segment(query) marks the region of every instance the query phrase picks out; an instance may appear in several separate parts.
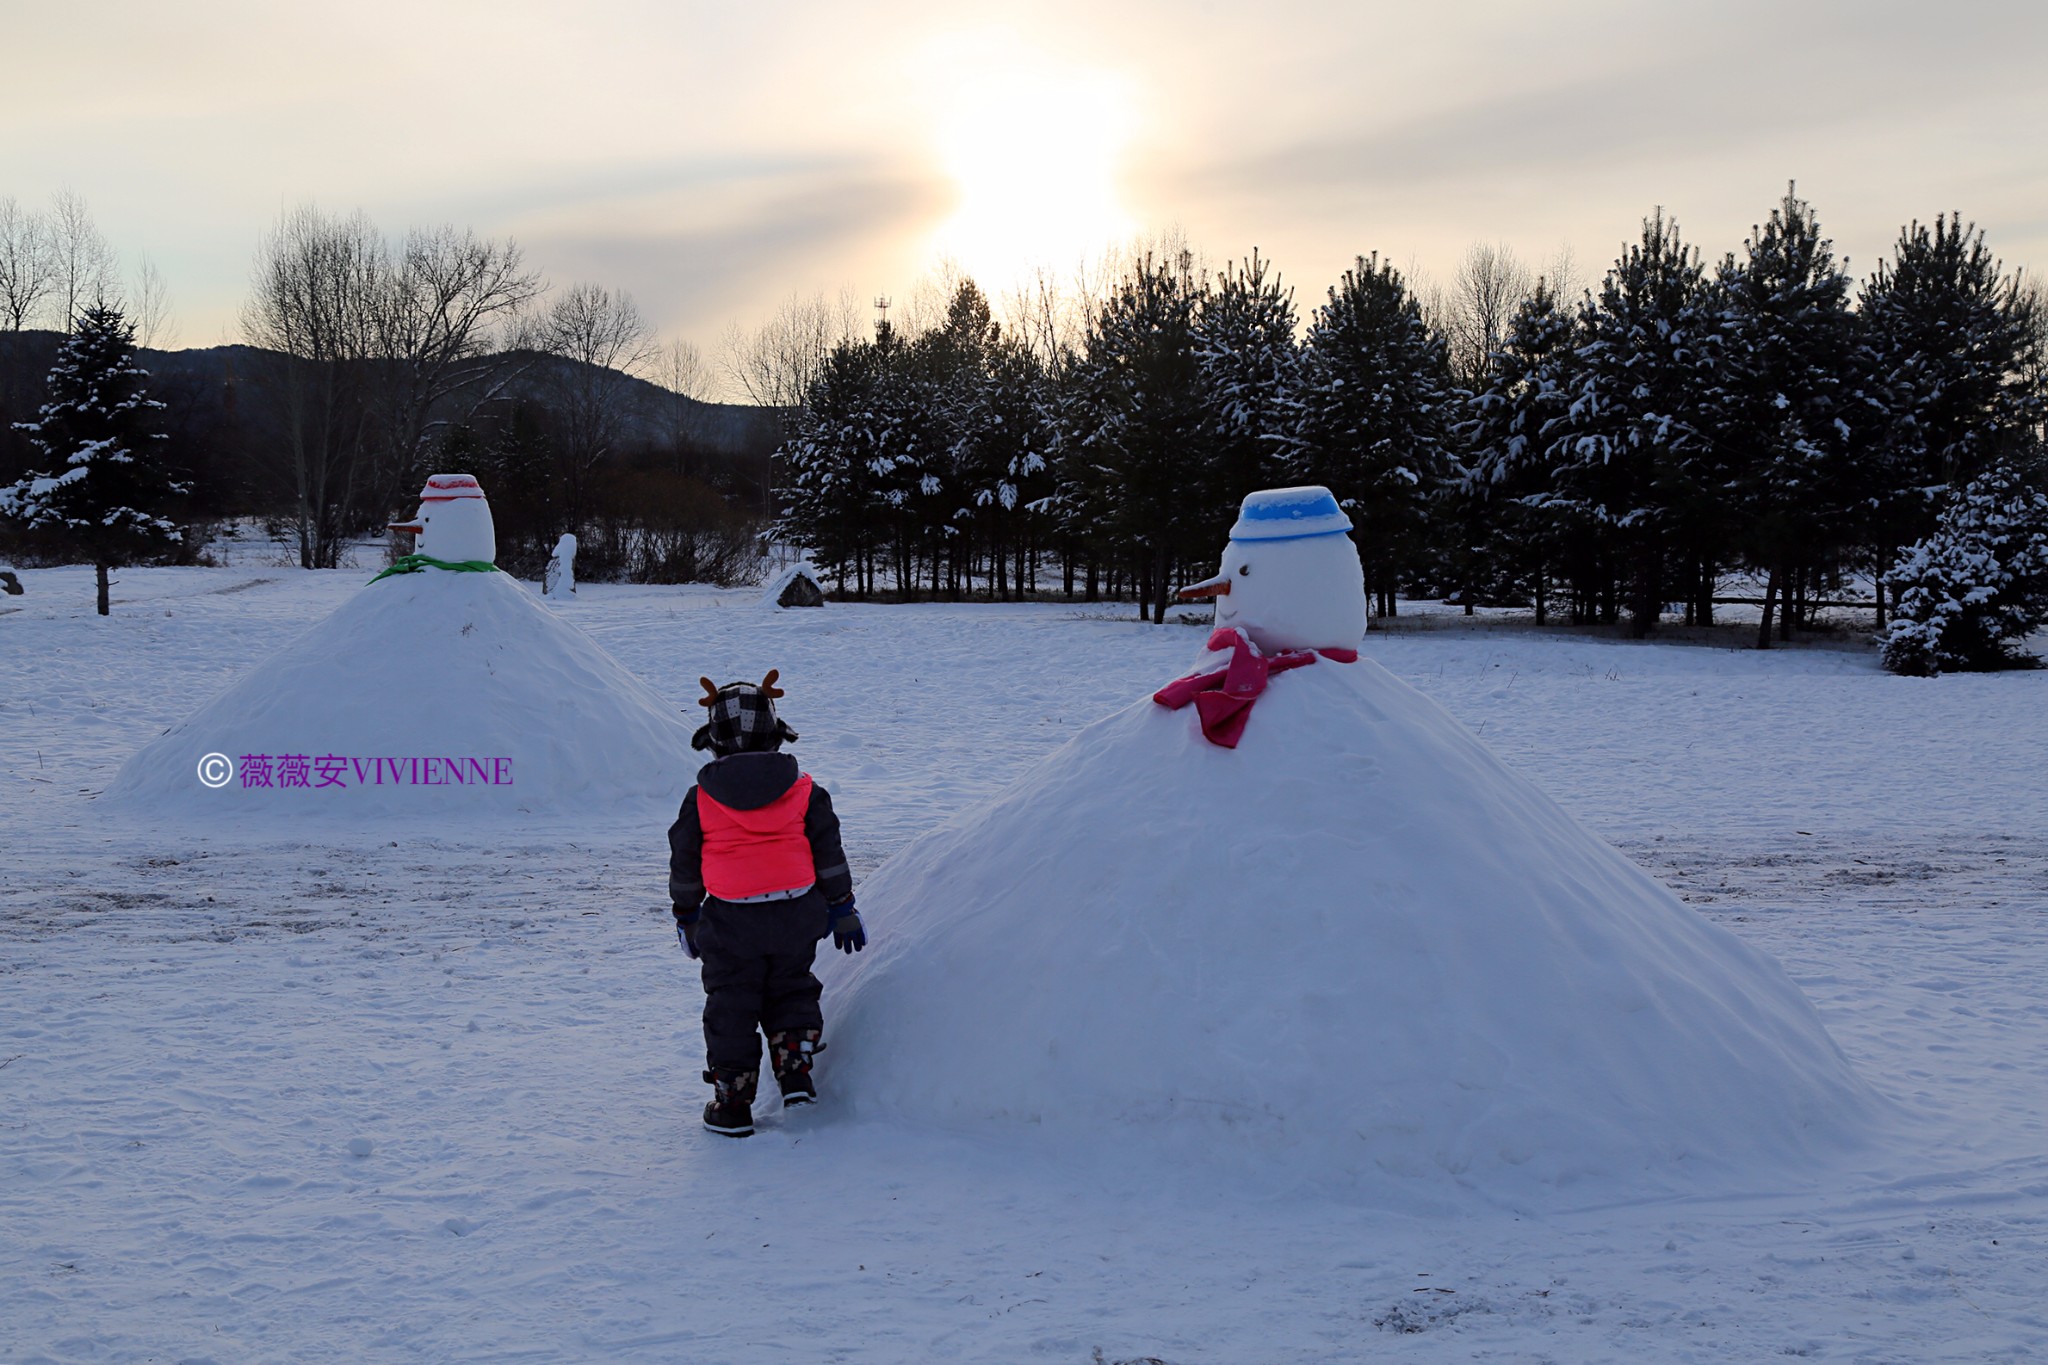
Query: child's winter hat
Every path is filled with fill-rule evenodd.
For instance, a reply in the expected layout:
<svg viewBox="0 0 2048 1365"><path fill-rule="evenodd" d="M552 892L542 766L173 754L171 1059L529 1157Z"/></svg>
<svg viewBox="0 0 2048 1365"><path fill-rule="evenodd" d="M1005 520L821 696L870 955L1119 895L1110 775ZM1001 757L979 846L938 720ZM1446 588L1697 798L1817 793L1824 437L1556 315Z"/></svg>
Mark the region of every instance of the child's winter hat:
<svg viewBox="0 0 2048 1365"><path fill-rule="evenodd" d="M798 734L777 716L772 702L785 694L775 686L780 671L771 669L760 684L738 682L717 688L708 677L699 678L705 694L698 703L708 711L707 721L693 736L692 745L696 750L708 749L721 756L744 752L767 752L798 739Z"/></svg>

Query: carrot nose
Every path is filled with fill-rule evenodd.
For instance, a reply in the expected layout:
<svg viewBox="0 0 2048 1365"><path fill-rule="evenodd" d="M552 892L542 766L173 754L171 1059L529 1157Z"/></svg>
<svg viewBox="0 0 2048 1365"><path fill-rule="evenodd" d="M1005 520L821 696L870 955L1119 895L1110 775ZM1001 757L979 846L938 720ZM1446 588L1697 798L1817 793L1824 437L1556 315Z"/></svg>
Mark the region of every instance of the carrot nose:
<svg viewBox="0 0 2048 1365"><path fill-rule="evenodd" d="M424 529L423 525L416 521L414 522L388 524L387 530L407 532L416 536L422 534Z"/></svg>
<svg viewBox="0 0 2048 1365"><path fill-rule="evenodd" d="M1180 590L1177 595L1178 600L1183 601L1209 600L1230 594L1231 588L1230 578L1226 575L1219 576L1194 584Z"/></svg>

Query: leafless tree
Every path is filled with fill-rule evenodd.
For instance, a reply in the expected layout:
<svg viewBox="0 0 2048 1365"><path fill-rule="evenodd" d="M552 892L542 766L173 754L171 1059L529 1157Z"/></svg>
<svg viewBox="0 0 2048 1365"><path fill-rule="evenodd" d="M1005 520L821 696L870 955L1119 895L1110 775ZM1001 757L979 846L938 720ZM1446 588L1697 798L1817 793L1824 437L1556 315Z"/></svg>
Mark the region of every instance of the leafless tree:
<svg viewBox="0 0 2048 1365"><path fill-rule="evenodd" d="M1545 264L1540 278L1551 294L1566 310L1574 306L1587 286L1579 266L1576 253L1570 243L1562 243Z"/></svg>
<svg viewBox="0 0 2048 1365"><path fill-rule="evenodd" d="M1534 285L1529 271L1504 244L1477 244L1470 247L1461 261L1444 304L1443 326L1448 340L1453 368L1460 380L1469 385L1481 384L1492 371L1493 358L1503 341L1512 315Z"/></svg>
<svg viewBox="0 0 2048 1365"><path fill-rule="evenodd" d="M793 409L800 406L823 361L840 341L852 338L861 332L860 310L850 290L843 290L835 305L820 294L811 296L791 295L759 330L748 334L735 324L726 335L723 369L736 390L757 406Z"/></svg>
<svg viewBox="0 0 2048 1365"><path fill-rule="evenodd" d="M140 260L133 296L134 304L132 315L138 345L149 350L165 347L175 340L176 324L170 309L166 284L159 270L146 254Z"/></svg>
<svg viewBox="0 0 2048 1365"><path fill-rule="evenodd" d="M1085 342L1089 310L1082 287L1064 283L1050 270L1040 266L1030 278L1015 285L1002 299L1003 320L1008 334L1034 354L1054 377L1062 376Z"/></svg>
<svg viewBox="0 0 2048 1365"><path fill-rule="evenodd" d="M569 529L575 530L590 510L593 472L616 448L624 416L623 405L633 383L632 373L646 366L654 354L653 333L631 297L588 283L574 285L552 302L540 322L541 347L557 359L551 379L560 438L558 445Z"/></svg>
<svg viewBox="0 0 2048 1365"><path fill-rule="evenodd" d="M49 225L41 215L22 209L12 197L0 197L0 330L15 332L25 330L54 292L57 281Z"/></svg>
<svg viewBox="0 0 2048 1365"><path fill-rule="evenodd" d="M88 307L103 304L118 306L123 302L118 279L118 263L114 251L94 223L84 199L68 189L56 194L50 222L50 238L55 278L54 295L60 307L59 330L70 331L79 312Z"/></svg>
<svg viewBox="0 0 2048 1365"><path fill-rule="evenodd" d="M335 567L347 536L361 519L361 490L370 475L367 418L389 272L386 243L366 216L330 217L310 205L287 211L259 244L250 297L243 310L242 331L249 344L269 353L259 375L278 390L296 500L295 523L303 567Z"/></svg>
<svg viewBox="0 0 2048 1365"><path fill-rule="evenodd" d="M467 413L496 396L507 377L509 341L516 339L522 317L544 287L538 273L527 268L516 242L481 239L471 230L445 226L411 231L395 260L386 266L377 298L377 349L381 357L379 409L387 496L407 495L425 472L419 466L437 423L446 419L452 401L467 397Z"/></svg>
<svg viewBox="0 0 2048 1365"><path fill-rule="evenodd" d="M651 374L655 382L666 391L665 405L674 469L679 474L688 474L693 434L696 428L696 408L708 399L711 377L699 348L692 342L676 337L658 348L651 364Z"/></svg>

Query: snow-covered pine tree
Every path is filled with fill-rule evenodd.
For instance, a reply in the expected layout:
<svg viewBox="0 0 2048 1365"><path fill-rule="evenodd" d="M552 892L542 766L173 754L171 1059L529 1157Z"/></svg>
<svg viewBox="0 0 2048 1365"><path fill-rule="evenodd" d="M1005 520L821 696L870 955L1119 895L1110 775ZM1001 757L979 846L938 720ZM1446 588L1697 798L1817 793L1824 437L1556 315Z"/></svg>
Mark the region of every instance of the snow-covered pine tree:
<svg viewBox="0 0 2048 1365"><path fill-rule="evenodd" d="M1925 537L1949 496L1999 460L2011 458L2036 437L2044 398L2029 378L2041 340L2033 318L2034 300L1988 251L1982 233L1956 216L1940 216L1932 228L1916 222L1901 230L1892 261L1881 263L1864 289L1859 312L1869 368L1865 386L1873 426L1880 437L1874 449L1876 515L1870 528L1873 558L1881 566L1891 563L1901 546Z"/></svg>
<svg viewBox="0 0 2048 1365"><path fill-rule="evenodd" d="M1024 593L1044 529L1043 501L1052 490L1050 471L1051 434L1047 422L1046 375L1033 354L1006 338L998 337L985 349L973 374L955 382L959 405L957 463L990 564L995 591L1002 600Z"/></svg>
<svg viewBox="0 0 2048 1365"><path fill-rule="evenodd" d="M44 469L0 490L0 512L21 521L33 533L51 535L95 564L98 614L109 615L109 571L165 554L181 542L181 531L165 513L187 489L163 464L160 452L163 436L154 428L164 405L148 396L148 373L135 362L134 330L117 309L103 305L86 308L59 352L47 380L47 398L36 421L17 425L38 452Z"/></svg>
<svg viewBox="0 0 2048 1365"><path fill-rule="evenodd" d="M1745 562L1768 575L1757 647L1768 648L1774 613L1782 606L1790 627L1794 580L1837 565L1853 546L1857 517L1858 435L1851 423L1862 418L1856 387L1857 358L1854 320L1847 307L1851 280L1835 261L1831 242L1822 236L1812 209L1790 186L1784 199L1747 243L1743 259L1729 258L1718 273L1727 308L1726 339L1714 385L1721 484L1732 503Z"/></svg>
<svg viewBox="0 0 2048 1365"><path fill-rule="evenodd" d="M1719 338L1720 308L1706 287L1698 252L1683 243L1677 225L1658 211L1645 221L1641 238L1609 270L1597 300L1588 300L1579 322L1585 338L1572 369L1568 410L1548 432L1555 480L1543 503L1591 529L1622 580L1635 634L1649 633L1676 587L1690 596L1702 576L1698 560L1717 532L1712 519L1726 509L1714 486L1710 438L1701 428L1713 415L1703 407Z"/></svg>
<svg viewBox="0 0 2048 1365"><path fill-rule="evenodd" d="M1890 579L1899 592L1897 614L1882 639L1882 663L1894 673L1928 676L1948 671L1993 669L2031 663L2019 646L2048 620L2048 494L2009 464L2000 461L1951 498L1930 535L1910 547L1891 570Z"/></svg>
<svg viewBox="0 0 2048 1365"><path fill-rule="evenodd" d="M1450 471L1448 436L1457 393L1451 381L1445 341L1431 329L1398 270L1374 256L1360 257L1314 314L1305 339L1288 443L1288 461L1297 482L1326 484L1356 519L1368 591L1379 615L1393 615L1403 574L1420 552L1429 497Z"/></svg>
<svg viewBox="0 0 2048 1365"><path fill-rule="evenodd" d="M1550 486L1546 431L1565 413L1571 366L1580 340L1575 316L1564 308L1546 283L1539 280L1534 293L1517 307L1509 319L1504 340L1486 367L1492 377L1483 389L1469 397L1459 432L1465 447L1459 496L1473 511L1470 530L1473 578L1494 584L1527 583L1540 625L1548 618L1548 580L1560 568L1568 523L1542 504Z"/></svg>
<svg viewBox="0 0 2048 1365"><path fill-rule="evenodd" d="M1213 288L1204 296L1195 325L1195 348L1200 367L1205 420L1215 452L1212 486L1205 490L1208 515L1227 526L1245 494L1284 481L1284 450L1291 404L1300 366L1293 293L1256 249L1248 259L1219 273Z"/></svg>
<svg viewBox="0 0 2048 1365"><path fill-rule="evenodd" d="M863 341L842 341L827 355L809 388L784 453L783 514L776 529L781 536L812 551L818 563L836 576L839 591L844 592L850 571L858 596L872 592L874 553L879 541L883 508L877 465L883 462L886 437L877 409L880 362L876 345Z"/></svg>
<svg viewBox="0 0 2048 1365"><path fill-rule="evenodd" d="M1185 250L1160 255L1148 253L1133 262L1091 322L1084 351L1071 376L1071 403L1064 409L1073 426L1062 466L1062 496L1075 519L1093 524L1100 552L1128 564L1137 583L1141 612L1162 623L1176 565L1213 547L1214 528L1199 500L1184 494L1207 481L1213 452L1208 448L1194 330L1204 286Z"/></svg>

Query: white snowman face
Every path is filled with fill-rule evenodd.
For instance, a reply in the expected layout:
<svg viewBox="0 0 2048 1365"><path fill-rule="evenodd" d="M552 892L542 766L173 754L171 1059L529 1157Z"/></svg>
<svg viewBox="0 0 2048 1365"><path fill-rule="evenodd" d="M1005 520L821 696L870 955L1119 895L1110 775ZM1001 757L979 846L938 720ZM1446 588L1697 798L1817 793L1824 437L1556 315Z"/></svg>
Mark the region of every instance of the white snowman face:
<svg viewBox="0 0 2048 1365"><path fill-rule="evenodd" d="M1215 625L1242 629L1264 652L1305 649L1357 649L1366 629L1366 603L1361 566L1352 538L1342 533L1273 540L1230 541L1226 546L1219 576L1229 587L1216 596Z"/></svg>
<svg viewBox="0 0 2048 1365"><path fill-rule="evenodd" d="M416 537L414 553L445 562L495 562L495 526L488 503L474 480L465 475L434 475L429 481L418 513L411 522L393 524L392 529L408 531Z"/></svg>

